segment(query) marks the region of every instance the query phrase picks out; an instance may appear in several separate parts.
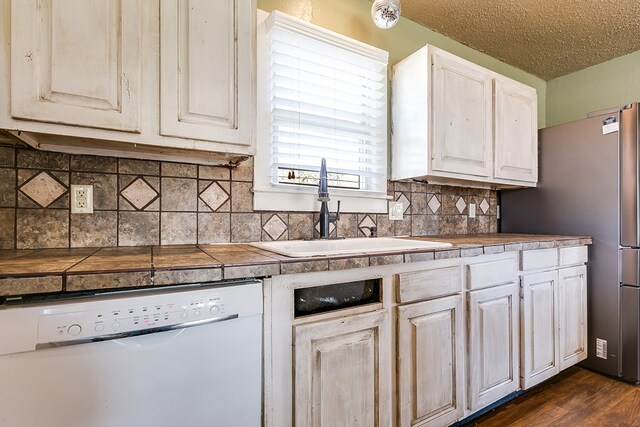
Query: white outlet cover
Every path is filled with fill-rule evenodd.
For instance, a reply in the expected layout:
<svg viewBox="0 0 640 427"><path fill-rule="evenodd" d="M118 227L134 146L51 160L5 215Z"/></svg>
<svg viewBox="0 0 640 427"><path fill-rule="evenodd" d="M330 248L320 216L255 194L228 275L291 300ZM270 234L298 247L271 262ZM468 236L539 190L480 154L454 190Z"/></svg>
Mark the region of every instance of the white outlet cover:
<svg viewBox="0 0 640 427"><path fill-rule="evenodd" d="M71 213L82 214L89 214L93 213L93 185L71 185ZM79 196L82 192L86 192L86 200Z"/></svg>
<svg viewBox="0 0 640 427"><path fill-rule="evenodd" d="M476 216L476 204L472 203L471 203L468 208L468 217L471 218L475 218Z"/></svg>
<svg viewBox="0 0 640 427"><path fill-rule="evenodd" d="M403 220L404 204L401 202L389 202L388 213L389 211L389 220L395 221L399 220Z"/></svg>

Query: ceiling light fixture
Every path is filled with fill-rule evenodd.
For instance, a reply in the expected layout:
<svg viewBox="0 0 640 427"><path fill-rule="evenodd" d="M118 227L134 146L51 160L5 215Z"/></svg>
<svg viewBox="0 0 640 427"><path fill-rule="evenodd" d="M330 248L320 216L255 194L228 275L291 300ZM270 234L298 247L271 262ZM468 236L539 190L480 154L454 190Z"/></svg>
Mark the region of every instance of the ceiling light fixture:
<svg viewBox="0 0 640 427"><path fill-rule="evenodd" d="M374 23L378 28L385 29L389 29L396 25L401 15L401 7L400 0L374 0L371 11L371 16Z"/></svg>

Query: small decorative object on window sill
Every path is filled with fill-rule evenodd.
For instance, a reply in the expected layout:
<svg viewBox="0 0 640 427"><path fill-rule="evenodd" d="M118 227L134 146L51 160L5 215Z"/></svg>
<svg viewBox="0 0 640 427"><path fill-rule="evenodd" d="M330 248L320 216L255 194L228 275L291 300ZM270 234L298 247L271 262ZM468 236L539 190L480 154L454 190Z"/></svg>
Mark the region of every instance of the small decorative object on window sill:
<svg viewBox="0 0 640 427"><path fill-rule="evenodd" d="M371 16L374 23L378 28L387 29L394 27L400 18L401 12L401 7L400 0L374 0L371 11Z"/></svg>

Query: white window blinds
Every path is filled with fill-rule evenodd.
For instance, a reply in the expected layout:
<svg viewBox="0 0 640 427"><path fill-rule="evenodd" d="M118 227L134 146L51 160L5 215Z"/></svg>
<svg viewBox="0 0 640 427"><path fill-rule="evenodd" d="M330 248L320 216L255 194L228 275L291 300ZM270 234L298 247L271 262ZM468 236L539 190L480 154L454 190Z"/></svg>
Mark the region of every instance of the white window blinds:
<svg viewBox="0 0 640 427"><path fill-rule="evenodd" d="M330 181L329 186L375 193L386 193L387 177L387 52L330 32L282 14L272 14L267 25L269 56L271 135L271 159L270 176L272 184L313 185L316 181L321 159L326 158Z"/></svg>

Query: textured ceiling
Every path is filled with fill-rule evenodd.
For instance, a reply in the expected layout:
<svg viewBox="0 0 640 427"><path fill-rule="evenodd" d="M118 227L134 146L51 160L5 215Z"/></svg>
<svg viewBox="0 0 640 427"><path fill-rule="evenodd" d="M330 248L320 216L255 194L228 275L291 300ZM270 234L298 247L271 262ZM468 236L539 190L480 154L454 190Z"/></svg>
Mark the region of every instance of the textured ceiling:
<svg viewBox="0 0 640 427"><path fill-rule="evenodd" d="M495 58L547 80L579 70L640 49L640 0L401 0L403 16Z"/></svg>

